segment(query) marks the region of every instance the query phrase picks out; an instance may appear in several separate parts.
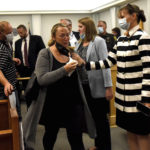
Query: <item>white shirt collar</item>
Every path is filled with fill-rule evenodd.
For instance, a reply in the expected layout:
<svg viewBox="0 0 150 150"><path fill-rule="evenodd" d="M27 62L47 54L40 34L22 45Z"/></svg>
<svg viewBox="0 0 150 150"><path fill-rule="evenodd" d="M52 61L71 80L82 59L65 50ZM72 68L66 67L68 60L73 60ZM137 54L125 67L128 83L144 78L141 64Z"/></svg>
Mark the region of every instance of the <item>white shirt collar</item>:
<svg viewBox="0 0 150 150"><path fill-rule="evenodd" d="M129 29L129 35L131 36L140 28L138 24L137 26L133 27L130 31Z"/></svg>

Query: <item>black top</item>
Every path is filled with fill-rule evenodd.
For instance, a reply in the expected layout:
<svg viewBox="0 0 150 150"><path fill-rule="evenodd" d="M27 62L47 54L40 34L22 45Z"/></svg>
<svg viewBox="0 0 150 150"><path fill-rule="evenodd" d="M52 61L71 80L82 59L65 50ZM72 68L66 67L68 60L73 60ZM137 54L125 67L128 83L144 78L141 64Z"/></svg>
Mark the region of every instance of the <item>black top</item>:
<svg viewBox="0 0 150 150"><path fill-rule="evenodd" d="M45 102L40 122L41 124L45 124L50 123L53 121L54 124L59 124L65 126L65 122L71 117L75 107L82 104L81 100L81 96L79 92L78 82L77 77L77 73L75 70L74 72L70 77L66 76L63 78L52 84L48 86L46 99ZM65 63L61 63L56 60L54 56L53 59L53 64L52 71L57 69L65 65Z"/></svg>

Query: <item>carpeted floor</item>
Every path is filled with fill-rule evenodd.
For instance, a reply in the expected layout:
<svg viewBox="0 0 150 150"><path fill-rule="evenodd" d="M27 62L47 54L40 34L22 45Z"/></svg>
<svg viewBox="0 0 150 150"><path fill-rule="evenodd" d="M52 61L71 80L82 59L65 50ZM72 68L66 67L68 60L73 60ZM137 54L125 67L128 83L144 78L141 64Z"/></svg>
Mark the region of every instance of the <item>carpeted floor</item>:
<svg viewBox="0 0 150 150"><path fill-rule="evenodd" d="M111 134L112 146L112 150L129 150L127 143L126 132L122 129L118 127L115 127L111 128ZM54 147L54 150L71 150L71 149L68 142L66 134L66 130L62 128L59 132L57 138L57 140ZM36 141L36 149L34 150L44 150L43 147L42 143L42 139L44 131L44 127L39 125L38 127ZM83 134L83 138L84 144L86 150L90 147L94 145L94 140L90 138L89 137L87 134ZM24 102L21 104L22 116L23 118L26 112L26 104Z"/></svg>

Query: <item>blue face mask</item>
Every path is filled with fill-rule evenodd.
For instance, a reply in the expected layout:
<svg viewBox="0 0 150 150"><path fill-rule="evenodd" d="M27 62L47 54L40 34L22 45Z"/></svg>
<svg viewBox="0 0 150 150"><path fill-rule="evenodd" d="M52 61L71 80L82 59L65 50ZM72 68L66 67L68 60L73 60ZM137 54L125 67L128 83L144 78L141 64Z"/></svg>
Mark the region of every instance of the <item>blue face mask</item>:
<svg viewBox="0 0 150 150"><path fill-rule="evenodd" d="M85 38L85 34L81 34L80 37L82 40Z"/></svg>
<svg viewBox="0 0 150 150"><path fill-rule="evenodd" d="M99 33L103 33L104 31L103 27L98 27L98 29Z"/></svg>
<svg viewBox="0 0 150 150"><path fill-rule="evenodd" d="M127 22L126 18L121 18L123 19L119 19L119 24L122 29L127 30L129 29L130 25L130 23L127 23Z"/></svg>

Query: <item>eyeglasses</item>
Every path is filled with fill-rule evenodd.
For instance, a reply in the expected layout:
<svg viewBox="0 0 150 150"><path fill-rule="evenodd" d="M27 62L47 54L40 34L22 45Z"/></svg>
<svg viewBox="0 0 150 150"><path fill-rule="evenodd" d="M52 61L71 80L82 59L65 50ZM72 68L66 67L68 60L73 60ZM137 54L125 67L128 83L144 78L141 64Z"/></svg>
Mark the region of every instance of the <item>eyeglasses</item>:
<svg viewBox="0 0 150 150"><path fill-rule="evenodd" d="M69 34L62 34L58 36L63 39L68 38L69 38Z"/></svg>

